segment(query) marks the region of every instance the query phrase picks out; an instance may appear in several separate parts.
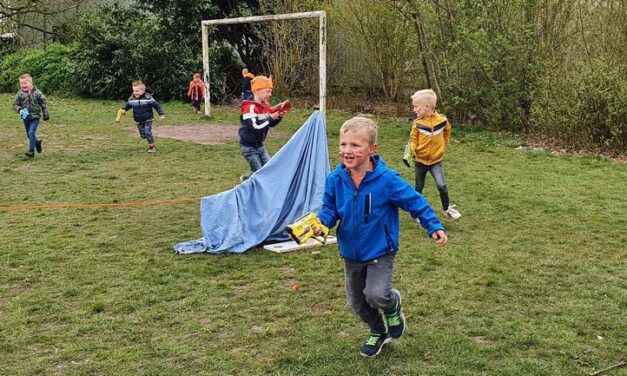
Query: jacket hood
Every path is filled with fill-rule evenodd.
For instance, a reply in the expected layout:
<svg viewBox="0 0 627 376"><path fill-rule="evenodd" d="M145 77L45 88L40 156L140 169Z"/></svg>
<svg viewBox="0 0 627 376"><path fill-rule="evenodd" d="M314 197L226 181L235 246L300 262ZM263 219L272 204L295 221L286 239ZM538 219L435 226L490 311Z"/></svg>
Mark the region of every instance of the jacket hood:
<svg viewBox="0 0 627 376"><path fill-rule="evenodd" d="M138 98L131 94L131 95L128 100L130 101L140 99L144 99L148 100L152 99L153 95L153 91L149 92L147 88L146 91Z"/></svg>

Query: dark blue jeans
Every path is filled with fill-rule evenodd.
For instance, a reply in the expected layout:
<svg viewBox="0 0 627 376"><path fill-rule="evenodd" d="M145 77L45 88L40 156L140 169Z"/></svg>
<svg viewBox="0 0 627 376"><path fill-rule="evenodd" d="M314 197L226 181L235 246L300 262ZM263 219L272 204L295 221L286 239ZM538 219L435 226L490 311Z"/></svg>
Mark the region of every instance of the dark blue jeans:
<svg viewBox="0 0 627 376"><path fill-rule="evenodd" d="M35 151L36 146L38 142L36 135L36 131L38 127L39 123L39 119L35 117L35 119L28 120L24 120L24 124L26 133L29 140L29 152L32 153Z"/></svg>
<svg viewBox="0 0 627 376"><path fill-rule="evenodd" d="M139 132L140 137L147 140L148 144L154 144L154 138L152 132L152 120L147 120L144 122L137 123L137 127Z"/></svg>
<svg viewBox="0 0 627 376"><path fill-rule="evenodd" d="M395 259L395 253L390 253L382 257L368 262L361 262L344 259L345 284L348 302L352 309L369 327L371 331L379 333L386 332L386 328L383 319L381 311L388 311L396 308L396 297L392 290L392 276Z"/></svg>
<svg viewBox="0 0 627 376"><path fill-rule="evenodd" d="M269 161L270 157L267 151L263 145L259 147L251 147L240 144L240 149L243 156L249 164L253 173L258 170L262 167Z"/></svg>

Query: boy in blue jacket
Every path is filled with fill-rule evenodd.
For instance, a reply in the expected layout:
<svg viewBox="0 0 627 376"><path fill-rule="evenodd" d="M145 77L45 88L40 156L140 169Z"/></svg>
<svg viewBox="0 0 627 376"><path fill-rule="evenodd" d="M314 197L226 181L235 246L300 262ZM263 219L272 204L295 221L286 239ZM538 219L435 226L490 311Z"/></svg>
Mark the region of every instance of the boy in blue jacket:
<svg viewBox="0 0 627 376"><path fill-rule="evenodd" d="M132 82L133 93L122 107L125 112L133 108L133 117L136 123L140 137L146 139L148 143L148 152L152 153L156 152L154 137L152 133L153 117L153 107L157 112L161 120L165 119L165 114L159 102L153 98L152 93L147 93L145 85L142 81L138 80Z"/></svg>
<svg viewBox="0 0 627 376"><path fill-rule="evenodd" d="M365 117L355 117L345 122L341 127L339 152L341 163L326 179L323 206L318 215L320 222L330 228L340 221L336 232L341 255L344 260L345 280L348 301L353 311L369 326L370 336L361 349L361 355L369 357L378 355L384 344L402 335L405 329L405 321L401 306L401 293L392 287L392 273L396 253L399 249L399 208L409 212L413 218L417 218L438 245L447 244L447 236L440 222L424 197L420 194L395 171L388 168L381 157L374 154L377 150L377 124Z"/></svg>

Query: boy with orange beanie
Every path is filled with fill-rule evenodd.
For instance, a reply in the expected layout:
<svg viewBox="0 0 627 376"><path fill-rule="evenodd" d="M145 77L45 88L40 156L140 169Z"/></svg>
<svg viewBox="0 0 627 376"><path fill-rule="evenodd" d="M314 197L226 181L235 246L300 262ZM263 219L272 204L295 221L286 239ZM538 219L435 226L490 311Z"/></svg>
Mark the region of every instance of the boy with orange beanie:
<svg viewBox="0 0 627 376"><path fill-rule="evenodd" d="M239 129L240 145L240 149L244 159L249 163L252 173L258 170L269 161L270 157L263 143L270 128L276 126L282 119L286 112L284 106L279 110L276 108L273 109L269 103L273 91L272 77L257 76L251 81L251 86L253 94L253 100L244 100L241 104L241 124ZM240 182L246 179L251 175L241 175Z"/></svg>

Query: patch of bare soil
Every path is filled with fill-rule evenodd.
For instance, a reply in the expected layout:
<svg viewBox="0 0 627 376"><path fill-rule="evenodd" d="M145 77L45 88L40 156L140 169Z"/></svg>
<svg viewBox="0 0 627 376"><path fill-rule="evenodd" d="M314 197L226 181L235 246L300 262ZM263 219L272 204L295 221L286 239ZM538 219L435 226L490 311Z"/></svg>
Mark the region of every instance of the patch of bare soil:
<svg viewBox="0 0 627 376"><path fill-rule="evenodd" d="M238 131L238 127L233 125L219 124L186 124L188 125L166 126L158 126L153 128L153 134L158 137L175 139L190 142L206 145L213 145L239 141Z"/></svg>
<svg viewBox="0 0 627 376"><path fill-rule="evenodd" d="M239 126L235 125L221 124L204 124L190 124L171 126L153 126L153 133L156 137L163 138L168 138L200 144L207 145L214 145L227 143L238 142L239 138L238 132ZM268 138L274 138L285 137L285 134L279 131L272 130L268 135ZM128 126L123 129L137 136L138 132L135 126Z"/></svg>

